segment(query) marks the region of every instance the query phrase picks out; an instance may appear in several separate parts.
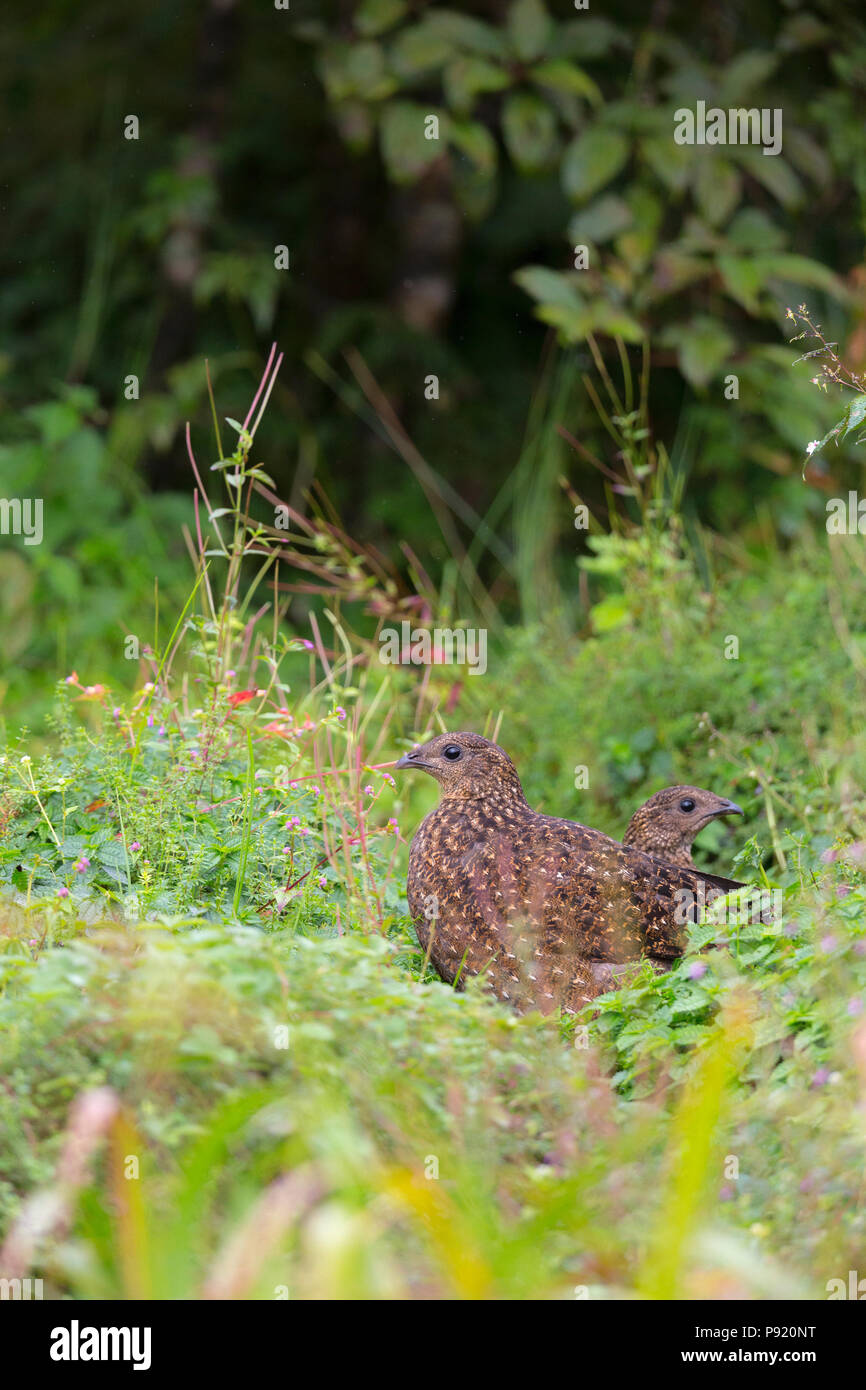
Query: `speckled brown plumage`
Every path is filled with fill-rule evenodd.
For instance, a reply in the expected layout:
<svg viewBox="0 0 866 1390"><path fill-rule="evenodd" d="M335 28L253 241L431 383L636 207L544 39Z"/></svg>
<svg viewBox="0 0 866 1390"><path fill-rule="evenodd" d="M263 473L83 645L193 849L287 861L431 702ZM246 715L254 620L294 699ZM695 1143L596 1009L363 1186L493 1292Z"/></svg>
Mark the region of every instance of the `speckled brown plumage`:
<svg viewBox="0 0 866 1390"><path fill-rule="evenodd" d="M686 785L677 785L662 789L647 800L634 814L623 838L623 844L630 845L677 865L693 867L691 848L694 838L712 820L719 817L743 814L739 805L704 789Z"/></svg>
<svg viewBox="0 0 866 1390"><path fill-rule="evenodd" d="M573 1013L610 986L610 970L594 973L594 967L638 960L642 955L672 961L684 950L689 907L703 891L712 894L737 884L666 863L578 823L534 812L528 805L516 769L504 751L477 734L457 733L437 736L399 760L397 768L420 768L437 778L441 791L439 805L425 818L411 842L407 897L419 940L439 974L449 983L482 972L494 993L519 1009L537 1007L546 1012L560 1005Z"/></svg>

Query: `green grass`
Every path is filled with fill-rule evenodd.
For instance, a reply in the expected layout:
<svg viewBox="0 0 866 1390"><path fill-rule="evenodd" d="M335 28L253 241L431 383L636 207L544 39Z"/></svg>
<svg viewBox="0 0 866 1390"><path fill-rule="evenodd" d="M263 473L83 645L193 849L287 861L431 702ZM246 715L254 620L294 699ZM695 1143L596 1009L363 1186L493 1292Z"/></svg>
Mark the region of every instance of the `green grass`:
<svg viewBox="0 0 866 1390"><path fill-rule="evenodd" d="M200 557L194 603L128 688L89 667L57 688L49 726L9 740L0 763L0 1226L9 1241L0 1267L43 1276L49 1296L383 1298L822 1297L863 1251L862 1105L866 1081L866 925L862 577L856 542L805 536L788 551L751 556L719 537L695 551L675 515L599 536L584 568L593 590L590 616L571 592L532 627L495 630L485 678L384 667L336 604L310 639L288 638L271 611L251 630L244 552L264 542L244 521L238 486L227 553ZM773 920L694 928L691 951L663 978L645 971L578 1021L513 1015L472 982L459 994L425 971L404 900L406 842L435 795L433 784L393 784L385 766L415 737L436 726L494 731L516 759L531 803L618 834L646 794L677 779L709 786L745 805L745 824L710 829L697 844L699 862L779 891ZM51 1212L39 1238L26 1236L34 1210ZM244 434L231 463L249 480Z"/></svg>

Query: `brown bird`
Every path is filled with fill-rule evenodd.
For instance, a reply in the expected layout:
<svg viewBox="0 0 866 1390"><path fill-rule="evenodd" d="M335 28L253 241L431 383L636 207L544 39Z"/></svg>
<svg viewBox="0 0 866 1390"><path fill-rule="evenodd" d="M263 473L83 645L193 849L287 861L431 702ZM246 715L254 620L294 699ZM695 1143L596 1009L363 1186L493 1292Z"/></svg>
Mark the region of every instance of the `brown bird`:
<svg viewBox="0 0 866 1390"><path fill-rule="evenodd" d="M623 838L623 844L630 845L677 865L693 867L691 848L694 838L712 819L732 815L743 815L741 806L706 790L688 785L678 785L662 789L647 800L634 814Z"/></svg>
<svg viewBox="0 0 866 1390"><path fill-rule="evenodd" d="M425 818L411 842L407 898L420 943L439 974L450 983L483 972L493 992L519 1009L537 1007L546 1013L559 1005L573 1013L610 986L611 970L596 967L636 961L643 955L671 962L685 950L687 923L696 918L696 905L740 884L667 863L578 823L534 812L527 803L514 763L500 747L474 733L439 734L400 759L396 768L418 768L433 776L441 788L440 804Z"/></svg>

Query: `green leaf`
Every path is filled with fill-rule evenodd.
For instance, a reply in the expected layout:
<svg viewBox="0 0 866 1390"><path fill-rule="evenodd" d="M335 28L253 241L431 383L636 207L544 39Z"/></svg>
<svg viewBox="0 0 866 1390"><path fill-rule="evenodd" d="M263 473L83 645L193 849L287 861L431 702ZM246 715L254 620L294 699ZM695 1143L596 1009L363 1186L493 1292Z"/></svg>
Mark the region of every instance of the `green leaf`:
<svg viewBox="0 0 866 1390"><path fill-rule="evenodd" d="M716 264L726 290L749 314L758 315L761 311L760 292L765 281L760 268L756 261L750 258L722 254L717 257Z"/></svg>
<svg viewBox="0 0 866 1390"><path fill-rule="evenodd" d="M380 138L382 155L390 176L398 183L407 183L419 177L443 152L445 118L440 116L440 139L428 139L425 134L427 117L435 113L419 105L404 101L393 101L383 109L380 119Z"/></svg>
<svg viewBox="0 0 866 1390"><path fill-rule="evenodd" d="M846 410L843 420L840 438L844 439L848 433L861 426L866 418L866 394L861 394L856 396Z"/></svg>
<svg viewBox="0 0 866 1390"><path fill-rule="evenodd" d="M379 44L371 41L364 41L352 44L342 43L332 44L324 50L320 58L319 69L328 96L334 103L353 96L362 97L368 100L381 100L390 95L396 90L396 82L386 69L384 52Z"/></svg>
<svg viewBox="0 0 866 1390"><path fill-rule="evenodd" d="M723 72L718 91L718 105L724 108L735 107L757 87L764 83L779 65L779 55L769 50L749 50L740 54L727 65Z"/></svg>
<svg viewBox="0 0 866 1390"><path fill-rule="evenodd" d="M484 92L500 90L510 84L510 78L502 68L482 58L462 55L449 63L444 72L443 83L447 103L456 111L467 115L471 110L477 95Z"/></svg>
<svg viewBox="0 0 866 1390"><path fill-rule="evenodd" d="M624 624L630 618L630 610L626 595L619 593L607 596L598 603L591 607L590 616L594 630L598 633L610 631Z"/></svg>
<svg viewBox="0 0 866 1390"><path fill-rule="evenodd" d="M714 227L722 225L732 214L740 199L742 188L741 177L734 165L714 152L704 151L698 163L694 189L697 206L707 222Z"/></svg>
<svg viewBox="0 0 866 1390"><path fill-rule="evenodd" d="M614 46L629 47L629 40L624 31L606 19L592 16L588 14L568 21L559 26L556 38L556 50L567 57L577 56L582 59L602 57Z"/></svg>
<svg viewBox="0 0 866 1390"><path fill-rule="evenodd" d="M676 145L669 135L652 135L642 139L640 145L641 155L659 179L671 192L681 194L688 185L694 160L694 146Z"/></svg>
<svg viewBox="0 0 866 1390"><path fill-rule="evenodd" d="M443 32L437 32L426 18L412 27L401 30L395 38L390 49L389 60L392 70L402 78L412 78L442 66L456 56L455 44Z"/></svg>
<svg viewBox="0 0 866 1390"><path fill-rule="evenodd" d="M785 245L786 238L783 231L760 210L746 207L736 214L726 231L726 240L737 249L761 252L776 250Z"/></svg>
<svg viewBox="0 0 866 1390"><path fill-rule="evenodd" d="M766 156L753 147L730 146L731 157L737 160L748 173L759 182L788 210L794 209L801 205L804 196L801 183L789 165L779 156Z"/></svg>
<svg viewBox="0 0 866 1390"><path fill-rule="evenodd" d="M537 300L573 309L583 309L583 300L574 282L574 276L559 272L540 266L529 266L519 269L513 276L514 281L531 296Z"/></svg>
<svg viewBox="0 0 866 1390"><path fill-rule="evenodd" d="M362 35L375 36L392 27L408 10L407 0L362 0L354 15L355 26Z"/></svg>
<svg viewBox="0 0 866 1390"><path fill-rule="evenodd" d="M552 34L553 27L551 19L541 0L515 0L509 8L507 16L507 30L511 47L516 56L524 62L528 62L544 54Z"/></svg>
<svg viewBox="0 0 866 1390"><path fill-rule="evenodd" d="M479 19L446 9L429 12L425 19L425 23L430 32L449 41L454 48L488 57L504 57L506 46L502 33L496 28Z"/></svg>
<svg viewBox="0 0 866 1390"><path fill-rule="evenodd" d="M844 302L849 296L845 283L834 272L824 265L807 257L788 253L783 253L770 256L759 256L754 259L765 278L789 281L794 284L819 289Z"/></svg>
<svg viewBox="0 0 866 1390"><path fill-rule="evenodd" d="M633 218L631 209L624 199L615 195L605 194L574 215L569 225L568 232L569 239L575 244L591 243L600 244L619 234L632 224Z"/></svg>
<svg viewBox="0 0 866 1390"><path fill-rule="evenodd" d="M626 137L617 131L598 127L587 131L572 141L565 153L561 168L562 183L566 193L576 201L585 201L617 175L628 159L630 146Z"/></svg>
<svg viewBox="0 0 866 1390"><path fill-rule="evenodd" d="M496 143L487 127L479 122L460 121L449 121L448 138L472 163L479 172L488 178L494 174L497 167L498 157Z"/></svg>
<svg viewBox="0 0 866 1390"><path fill-rule="evenodd" d="M557 60L538 65L532 69L531 76L533 81L547 87L563 92L587 98L593 105L600 105L603 99L599 87L582 69L564 60Z"/></svg>
<svg viewBox="0 0 866 1390"><path fill-rule="evenodd" d="M502 120L503 136L509 153L518 169L525 172L534 172L550 164L556 155L558 146L555 115L549 105L538 96L527 92L517 92L509 96L504 105Z"/></svg>
<svg viewBox="0 0 866 1390"><path fill-rule="evenodd" d="M695 388L704 388L729 359L734 346L733 338L718 321L707 316L701 316L684 325L672 325L661 334L660 342L677 347L680 370L684 376Z"/></svg>

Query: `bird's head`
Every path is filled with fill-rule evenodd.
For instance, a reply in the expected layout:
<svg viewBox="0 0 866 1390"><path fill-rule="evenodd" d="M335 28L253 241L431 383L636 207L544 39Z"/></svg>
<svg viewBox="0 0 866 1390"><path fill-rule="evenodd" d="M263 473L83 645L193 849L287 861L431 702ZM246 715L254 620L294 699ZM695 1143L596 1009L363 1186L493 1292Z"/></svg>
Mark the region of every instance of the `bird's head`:
<svg viewBox="0 0 866 1390"><path fill-rule="evenodd" d="M516 769L510 758L499 746L475 733L459 732L438 735L401 757L395 765L396 769L419 769L433 776L440 785L443 797L466 799L495 798L515 800L525 805L525 799Z"/></svg>
<svg viewBox="0 0 866 1390"><path fill-rule="evenodd" d="M692 786L677 785L663 789L652 796L635 814L626 833L626 843L634 843L660 856L675 859L679 853L686 856L697 833L713 819L730 815L743 815L742 808L734 802L706 790Z"/></svg>

